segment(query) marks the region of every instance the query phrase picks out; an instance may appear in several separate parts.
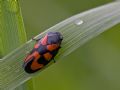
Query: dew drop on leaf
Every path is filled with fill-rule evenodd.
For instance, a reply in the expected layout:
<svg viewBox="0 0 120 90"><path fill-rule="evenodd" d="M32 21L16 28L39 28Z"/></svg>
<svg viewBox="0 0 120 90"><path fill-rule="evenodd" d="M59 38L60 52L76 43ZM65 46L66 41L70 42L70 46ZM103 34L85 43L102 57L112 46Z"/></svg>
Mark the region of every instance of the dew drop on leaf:
<svg viewBox="0 0 120 90"><path fill-rule="evenodd" d="M83 24L83 20L76 20L75 23L76 25L80 25Z"/></svg>

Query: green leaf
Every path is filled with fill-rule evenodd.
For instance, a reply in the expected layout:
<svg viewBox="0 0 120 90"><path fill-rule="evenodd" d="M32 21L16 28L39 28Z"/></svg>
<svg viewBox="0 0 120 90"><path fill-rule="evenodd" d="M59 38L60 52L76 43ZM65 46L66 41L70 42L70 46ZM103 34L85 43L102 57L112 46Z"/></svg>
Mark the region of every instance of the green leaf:
<svg viewBox="0 0 120 90"><path fill-rule="evenodd" d="M54 26L42 33L37 36L36 35L36 39L43 37L46 33L52 31L56 31L61 32L64 38L62 44L62 48L61 48L59 53L58 54L55 58L56 62L57 61L62 58L63 58L78 48L82 45L87 42L91 39L105 31L112 27L120 22L120 2L113 2L113 3L100 7L84 12L74 16ZM53 61L52 61L44 68L38 72L33 74L28 74L25 72L24 71L22 67L23 61L28 52L32 49L35 43L35 41L30 40L22 46L12 52L3 58L1 62L0 63L0 77L2 77L0 82L1 84L1 88L14 88L19 85L28 80L32 77L36 75L40 74L40 72L48 67L53 64Z"/></svg>

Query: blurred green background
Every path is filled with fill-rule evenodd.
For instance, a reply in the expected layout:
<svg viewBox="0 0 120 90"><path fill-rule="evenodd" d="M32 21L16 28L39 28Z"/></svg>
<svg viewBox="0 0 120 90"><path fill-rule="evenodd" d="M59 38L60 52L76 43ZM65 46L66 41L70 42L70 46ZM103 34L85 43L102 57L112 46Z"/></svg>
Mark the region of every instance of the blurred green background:
<svg viewBox="0 0 120 90"><path fill-rule="evenodd" d="M120 90L120 25L116 25L116 26L98 36L87 43L66 57L55 64L51 66L35 77L31 80L27 82L26 86L27 90ZM25 26L27 34L28 40L32 37L38 34L61 21L71 16L89 9L92 8L111 2L113 0L20 0L20 3L24 21Z"/></svg>

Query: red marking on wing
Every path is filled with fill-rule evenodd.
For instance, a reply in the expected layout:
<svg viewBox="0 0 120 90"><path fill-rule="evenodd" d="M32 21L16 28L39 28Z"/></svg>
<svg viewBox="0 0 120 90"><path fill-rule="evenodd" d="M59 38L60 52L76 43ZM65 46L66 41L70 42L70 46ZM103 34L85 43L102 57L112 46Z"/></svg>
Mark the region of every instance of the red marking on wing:
<svg viewBox="0 0 120 90"><path fill-rule="evenodd" d="M42 46L43 45L47 45L47 43L48 35L46 35L41 41Z"/></svg>
<svg viewBox="0 0 120 90"><path fill-rule="evenodd" d="M25 58L24 62L25 62L29 61L32 56L33 55L29 55Z"/></svg>
<svg viewBox="0 0 120 90"><path fill-rule="evenodd" d="M33 45L35 46L33 47L37 49L39 46L38 42L37 44Z"/></svg>
<svg viewBox="0 0 120 90"><path fill-rule="evenodd" d="M47 49L50 51L52 51L58 48L59 46L59 44L50 44L52 45L47 45Z"/></svg>
<svg viewBox="0 0 120 90"><path fill-rule="evenodd" d="M33 55L34 57L35 55L35 61L34 59L31 65L31 69L33 70L36 70L41 68L45 65L41 64L40 64L37 62L40 57L40 54L38 52L34 52Z"/></svg>
<svg viewBox="0 0 120 90"><path fill-rule="evenodd" d="M46 53L43 55L44 57L47 61L51 60L52 56L49 52L47 53Z"/></svg>

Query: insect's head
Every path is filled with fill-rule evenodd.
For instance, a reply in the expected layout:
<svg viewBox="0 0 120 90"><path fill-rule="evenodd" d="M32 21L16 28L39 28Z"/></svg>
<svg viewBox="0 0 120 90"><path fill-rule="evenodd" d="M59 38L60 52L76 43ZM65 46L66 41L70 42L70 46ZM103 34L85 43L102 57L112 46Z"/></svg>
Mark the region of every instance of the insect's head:
<svg viewBox="0 0 120 90"><path fill-rule="evenodd" d="M63 37L60 32L49 32L48 35L48 43L51 44L56 43L54 44L58 43L62 43L61 42L63 39Z"/></svg>

